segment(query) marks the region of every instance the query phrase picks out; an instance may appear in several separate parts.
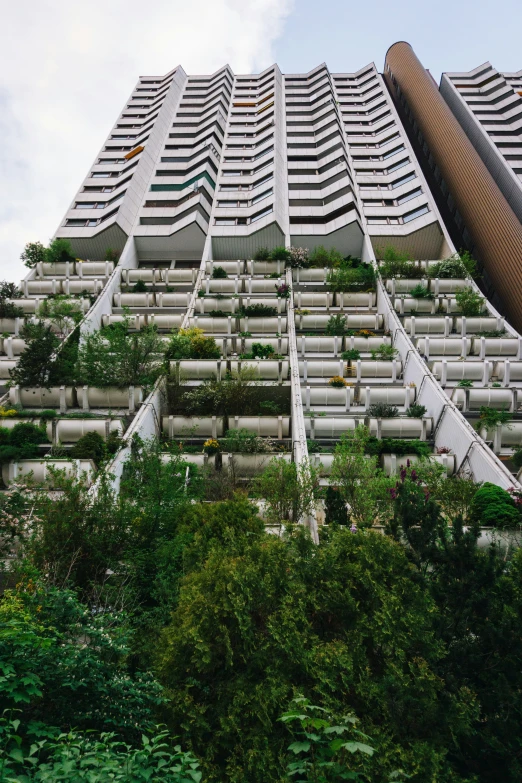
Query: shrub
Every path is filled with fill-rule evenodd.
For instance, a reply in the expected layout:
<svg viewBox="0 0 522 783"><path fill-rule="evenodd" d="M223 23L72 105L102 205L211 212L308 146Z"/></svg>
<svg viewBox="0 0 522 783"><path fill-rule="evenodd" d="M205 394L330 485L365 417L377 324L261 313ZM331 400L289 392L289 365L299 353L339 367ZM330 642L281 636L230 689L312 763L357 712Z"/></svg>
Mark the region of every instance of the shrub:
<svg viewBox="0 0 522 783"><path fill-rule="evenodd" d="M498 424L507 424L512 418L512 414L507 410L497 409L486 406L482 406L480 409L480 415L479 424L484 425L488 428L494 427Z"/></svg>
<svg viewBox="0 0 522 783"><path fill-rule="evenodd" d="M260 343L253 343L251 352L253 358L258 359L266 359L271 357L275 352L271 345L264 345Z"/></svg>
<svg viewBox="0 0 522 783"><path fill-rule="evenodd" d="M15 283L8 281L0 281L0 300L7 299L14 299L22 297L22 291L17 287Z"/></svg>
<svg viewBox="0 0 522 783"><path fill-rule="evenodd" d="M260 415L279 415L280 411L280 406L277 402L270 400L264 400L259 403Z"/></svg>
<svg viewBox="0 0 522 783"><path fill-rule="evenodd" d="M211 438L207 439L203 445L203 450L206 454L211 455L215 454L219 452L221 448L219 442L215 439Z"/></svg>
<svg viewBox="0 0 522 783"><path fill-rule="evenodd" d="M473 387L473 383L471 380L467 379L463 379L458 382L457 386L463 388L469 388Z"/></svg>
<svg viewBox="0 0 522 783"><path fill-rule="evenodd" d="M309 265L308 253L308 249L304 248L290 247L289 252L290 256L289 261L291 268L305 268Z"/></svg>
<svg viewBox="0 0 522 783"><path fill-rule="evenodd" d="M254 368L246 366L241 368L239 372L228 373L220 382L214 379L207 379L198 386L185 392L183 396L183 403L187 415L228 415L232 414L243 415L257 411L256 394L257 375Z"/></svg>
<svg viewBox="0 0 522 783"><path fill-rule="evenodd" d="M212 276L213 279L224 279L228 277L226 270L223 267L219 266L215 267L217 266L213 267Z"/></svg>
<svg viewBox="0 0 522 783"><path fill-rule="evenodd" d="M261 304L252 304L254 305L249 305L240 309L237 314L240 317L269 317L277 315L277 310L276 308Z"/></svg>
<svg viewBox="0 0 522 783"><path fill-rule="evenodd" d="M427 411L426 407L420 404L412 404L407 411L406 416L413 418L420 418L425 415Z"/></svg>
<svg viewBox="0 0 522 783"><path fill-rule="evenodd" d="M392 246L388 246L383 250L378 248L377 254L381 261L379 267L381 275L384 279L399 278L419 278L423 276L424 272L420 267L416 265L411 257L408 253L401 253Z"/></svg>
<svg viewBox="0 0 522 783"><path fill-rule="evenodd" d="M342 359L345 361L350 362L354 360L359 360L361 357L360 351L356 349L350 349L343 352L342 355Z"/></svg>
<svg viewBox="0 0 522 783"><path fill-rule="evenodd" d="M83 314L80 300L68 297L64 294L44 299L37 312L39 318L48 320L56 329L58 336L62 339L73 330L76 325L82 320Z"/></svg>
<svg viewBox="0 0 522 783"><path fill-rule="evenodd" d="M368 414L370 417L381 418L394 418L399 415L399 411L397 406L395 406L383 403L377 403L369 406L368 410Z"/></svg>
<svg viewBox="0 0 522 783"><path fill-rule="evenodd" d="M286 262L290 262L290 252L283 246L278 246L273 249L270 253L270 260L276 261L278 260Z"/></svg>
<svg viewBox="0 0 522 783"><path fill-rule="evenodd" d="M309 264L313 267L337 267L343 264L344 259L340 252L334 248L326 249L323 245L319 245L312 250L312 251L309 255Z"/></svg>
<svg viewBox="0 0 522 783"><path fill-rule="evenodd" d="M262 261L269 260L270 258L270 252L268 248L266 247L261 247L254 253L253 260Z"/></svg>
<svg viewBox="0 0 522 783"><path fill-rule="evenodd" d="M366 449L367 453L376 456L387 453L393 453L399 456L409 454L413 454L421 457L425 457L429 455L431 451L429 444L425 441L417 440L394 439L390 438L378 439L370 436L367 442Z"/></svg>
<svg viewBox="0 0 522 783"><path fill-rule="evenodd" d="M50 326L45 325L41 320L34 323L26 324L21 334L28 345L21 355L17 364L10 372L10 378L12 383L22 386L43 386L50 385L51 358L60 344L60 340L53 332Z"/></svg>
<svg viewBox="0 0 522 783"><path fill-rule="evenodd" d="M419 284L410 290L409 294L412 298L419 299L434 299L433 294L429 292L427 288Z"/></svg>
<svg viewBox="0 0 522 783"><path fill-rule="evenodd" d="M399 355L399 351L392 346L384 343L376 348L371 349L371 355L372 359L376 360L387 361L392 361Z"/></svg>
<svg viewBox="0 0 522 783"><path fill-rule="evenodd" d="M254 481L254 490L256 497L263 498L265 502L264 514L269 524L280 525L284 523L296 524L302 520L304 516L312 512L314 507L316 491L318 482L316 471L309 466L303 463L298 466L293 462L287 462L276 457L269 462L262 474Z"/></svg>
<svg viewBox="0 0 522 783"><path fill-rule="evenodd" d="M29 422L19 422L11 429L0 427L0 463L29 459L39 456L40 453L39 444L49 443L44 427L39 427Z"/></svg>
<svg viewBox="0 0 522 783"><path fill-rule="evenodd" d="M520 514L515 502L509 493L500 487L486 481L477 491L472 502L471 511L471 517L479 524L483 526L489 526L499 528L511 528L520 524L521 518Z"/></svg>
<svg viewBox="0 0 522 783"><path fill-rule="evenodd" d="M23 317L24 313L23 308L14 304L15 303L7 301L3 298L0 298L0 318L5 319L10 319L14 318Z"/></svg>
<svg viewBox="0 0 522 783"><path fill-rule="evenodd" d="M147 326L138 332L130 331L128 319L86 336L79 350L76 372L78 383L103 388L113 386L121 388L130 385L138 385L147 386L153 383L162 371L159 360L163 353L163 344L154 326Z"/></svg>
<svg viewBox="0 0 522 783"><path fill-rule="evenodd" d="M326 283L333 291L344 292L362 290L369 290L375 288L375 275L373 267L369 264L361 265L356 267L348 266L343 262L339 267L331 269L327 275Z"/></svg>
<svg viewBox="0 0 522 783"><path fill-rule="evenodd" d="M96 432L88 432L77 441L70 452L70 456L75 459L90 459L98 466L104 458L106 453L104 440L100 434Z"/></svg>
<svg viewBox="0 0 522 783"><path fill-rule="evenodd" d="M45 260L49 263L58 262L74 261L75 257L72 251L72 246L70 240L63 238L55 238L50 244L46 252L46 256Z"/></svg>
<svg viewBox="0 0 522 783"><path fill-rule="evenodd" d="M331 386L335 388L343 388L349 384L340 376L333 376L333 377L329 379L328 384Z"/></svg>
<svg viewBox="0 0 522 783"><path fill-rule="evenodd" d="M327 323L325 330L327 335L336 336L344 336L348 332L347 325L347 321L346 316L337 314L330 317Z"/></svg>
<svg viewBox="0 0 522 783"><path fill-rule="evenodd" d="M31 242L27 243L20 257L25 266L29 268L34 268L39 263L46 262L46 249L42 243L37 241L32 243Z"/></svg>
<svg viewBox="0 0 522 783"><path fill-rule="evenodd" d="M522 466L522 448L518 448L514 453L511 458L512 461L514 465L519 470Z"/></svg>
<svg viewBox="0 0 522 783"><path fill-rule="evenodd" d="M116 265L119 258L119 252L110 248L107 248L105 252L105 260L111 262L112 262Z"/></svg>
<svg viewBox="0 0 522 783"><path fill-rule="evenodd" d="M135 293L144 293L148 291L148 290L147 286L143 280L139 279L134 285L132 288L132 292Z"/></svg>
<svg viewBox="0 0 522 783"><path fill-rule="evenodd" d="M278 297L286 299L290 299L291 288L288 284L284 283L280 285L275 285L276 292Z"/></svg>
<svg viewBox="0 0 522 783"><path fill-rule="evenodd" d="M457 305L463 316L470 317L479 316L483 309L485 299L471 288L466 288L456 292L455 297Z"/></svg>
<svg viewBox="0 0 522 783"><path fill-rule="evenodd" d="M430 277L443 279L460 278L468 276L468 273L466 267L460 258L455 253L455 255L430 266L428 269L428 273Z"/></svg>
<svg viewBox="0 0 522 783"><path fill-rule="evenodd" d="M181 329L177 332L173 333L171 337L165 352L165 357L169 360L179 361L185 359L217 359L221 357L221 352L214 338L205 336L203 330L195 327L185 329Z"/></svg>
<svg viewBox="0 0 522 783"><path fill-rule="evenodd" d="M326 491L325 502L325 522L329 525L348 525L348 513L345 501L342 498L339 490L332 486L328 486Z"/></svg>
<svg viewBox="0 0 522 783"><path fill-rule="evenodd" d="M274 441L270 438L264 438L259 436L247 429L241 428L234 430L228 430L221 442L221 448L225 451L235 453L268 453L274 451Z"/></svg>

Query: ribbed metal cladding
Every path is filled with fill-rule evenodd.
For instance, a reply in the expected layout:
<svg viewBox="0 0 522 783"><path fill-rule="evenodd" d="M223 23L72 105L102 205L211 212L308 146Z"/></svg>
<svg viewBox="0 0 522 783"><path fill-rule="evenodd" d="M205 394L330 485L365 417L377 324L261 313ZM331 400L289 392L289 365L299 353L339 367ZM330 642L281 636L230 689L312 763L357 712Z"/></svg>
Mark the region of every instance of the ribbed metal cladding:
<svg viewBox="0 0 522 783"><path fill-rule="evenodd" d="M462 128L439 92L433 79L423 66L408 43L400 41L389 48L386 56L384 76L393 95L397 97L397 84L412 112L453 199L475 244L478 253L503 303L508 319L518 330L522 330L522 226Z"/></svg>

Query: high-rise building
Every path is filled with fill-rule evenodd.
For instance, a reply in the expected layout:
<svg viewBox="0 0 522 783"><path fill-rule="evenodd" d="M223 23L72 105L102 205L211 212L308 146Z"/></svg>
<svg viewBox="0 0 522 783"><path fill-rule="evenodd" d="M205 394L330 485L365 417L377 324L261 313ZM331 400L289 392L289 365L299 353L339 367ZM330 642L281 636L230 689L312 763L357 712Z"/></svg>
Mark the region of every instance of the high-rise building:
<svg viewBox="0 0 522 783"><path fill-rule="evenodd" d="M463 128L518 218L522 221L522 70L515 73L500 73L487 61L470 72L456 73L444 73L441 78L440 92Z"/></svg>
<svg viewBox="0 0 522 783"><path fill-rule="evenodd" d="M250 257L260 245L334 246L346 254L360 255L365 231L376 249L390 243L419 257L432 258L449 251L439 215L381 75L372 63L353 74L331 74L324 64L305 74L282 74L276 65L257 75L234 75L228 65L209 76L187 76L180 66L166 76L142 77L127 101L56 233L70 239L77 254L93 256L109 245L121 251L128 237L133 236L138 252L150 259L200 259L207 241L209 254L215 259Z"/></svg>
<svg viewBox="0 0 522 783"><path fill-rule="evenodd" d="M239 482L249 482L272 458L318 468L321 484L328 485L337 441L363 424L382 447L378 462L385 473L395 475L404 460L426 455L450 476L458 473L519 491L522 474L512 456L522 448L522 424L515 418L522 405L522 339L513 326L522 326L522 227L501 188L409 45L399 42L388 51L384 75L371 63L354 73L330 73L324 64L302 74L283 74L275 64L259 74L234 74L228 65L209 75L187 75L180 65L165 76L141 76L55 234L70 241L73 253L39 260L22 282L19 298L3 301L5 317L0 318L0 384L16 376L1 404L15 406L11 413L28 407L36 419L56 408L37 457L4 463L2 473L6 486L30 471L52 487L51 463L95 480L94 463L70 459L76 443L94 431L103 439L123 436L109 469L117 487L134 436L175 441L187 463L227 471ZM97 332L101 354L120 323L133 358L126 378L98 372L91 378L71 367L79 346ZM37 372L16 373L31 336L24 325L35 318L63 338L57 357L67 344L67 374L55 363L51 379L47 359ZM212 378L222 391L230 380L256 384L255 394L238 396L225 405L185 397ZM504 309L499 312L455 253L466 245L474 250ZM151 335L150 374L140 373L139 334ZM510 410L513 421L480 418L483 407ZM201 330L184 334L184 354L166 352L180 328ZM57 318L52 299L66 300L69 316ZM206 337L207 355L198 354L189 339ZM246 434L260 439L255 449L239 448ZM316 538L316 519L312 513L307 522Z"/></svg>

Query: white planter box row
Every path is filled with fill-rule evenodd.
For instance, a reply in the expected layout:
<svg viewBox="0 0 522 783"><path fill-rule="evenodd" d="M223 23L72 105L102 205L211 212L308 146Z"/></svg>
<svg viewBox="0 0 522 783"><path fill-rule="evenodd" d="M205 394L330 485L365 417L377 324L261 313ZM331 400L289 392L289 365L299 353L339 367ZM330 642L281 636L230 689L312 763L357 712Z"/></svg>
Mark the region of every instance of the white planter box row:
<svg viewBox="0 0 522 783"><path fill-rule="evenodd" d="M22 309L25 315L32 315L36 314L46 297L27 298L13 299L7 301ZM80 312L85 313L89 310L91 305L89 299L74 300ZM4 331L12 332L12 329L6 329ZM4 320L14 320L12 319L1 319Z"/></svg>
<svg viewBox="0 0 522 783"><path fill-rule="evenodd" d="M222 453L222 467L234 472L235 476L246 477L252 477L262 472L266 467L274 458L287 463L292 462L292 455L289 453L270 453L254 454L232 453ZM201 454L181 453L181 458L187 462L195 465L198 467L202 467L208 464L212 465L215 461L215 456L209 456L205 454ZM162 462L168 462L171 458L170 454L164 453L162 456Z"/></svg>
<svg viewBox="0 0 522 783"><path fill-rule="evenodd" d="M53 471L59 471L65 474L65 477L80 480L88 487L92 484L96 469L92 460L43 459L29 459L16 462L2 464L2 478L7 487L14 482L29 478L38 485L43 485L48 489L53 489L57 484Z"/></svg>
<svg viewBox="0 0 522 783"><path fill-rule="evenodd" d="M115 293L113 297L114 306L119 308L126 307L180 307L187 308L190 303L192 292L182 293ZM277 297L271 299L248 297L244 296L237 299L232 298L222 299L201 297L196 300L196 310L201 314L209 313L216 309L233 314L237 312L241 306L260 305L275 308L278 313L285 313L287 300Z"/></svg>
<svg viewBox="0 0 522 783"><path fill-rule="evenodd" d="M155 284L153 283L164 284L189 283L194 285L198 275L199 269L122 269L122 282L128 285L132 285L136 283L140 280L147 284Z"/></svg>
<svg viewBox="0 0 522 783"><path fill-rule="evenodd" d="M393 382L399 377L402 371L402 362L398 360L387 361L375 360L357 360L352 362L350 367L344 360L319 360L313 359L305 360L299 359L299 374L305 382L309 378L323 378L328 379L334 376L352 378L359 382L364 378L384 378L389 379Z"/></svg>
<svg viewBox="0 0 522 783"><path fill-rule="evenodd" d="M363 416L359 417L355 416L349 417L339 415L337 416L305 417L305 427L306 433L313 441L317 438L338 438L344 433L354 431L357 426L366 424L369 428L371 435L380 438L401 438L426 440L431 434L433 429L433 423L431 418L417 419L413 418L367 419Z"/></svg>
<svg viewBox="0 0 522 783"><path fill-rule="evenodd" d="M398 474L402 466L406 466L409 459L410 464L415 464L419 462L421 458L414 454L407 455L383 454L380 459L380 464L385 474L389 476L394 476ZM330 476L335 454L311 454L310 459L311 465L317 469L321 475ZM454 474L456 463L455 455L449 454L444 454L440 455L432 454L427 458L432 462L443 465L446 469L446 474L448 477Z"/></svg>
<svg viewBox="0 0 522 783"><path fill-rule="evenodd" d="M12 336L8 337L0 338L0 351L6 355L7 359L14 359L15 356L19 356L25 349L27 347L27 343L21 338Z"/></svg>
<svg viewBox="0 0 522 783"><path fill-rule="evenodd" d="M368 353L384 344L391 345L391 338L388 336L362 337L354 336L348 336L344 338L339 336L330 337L326 336L305 336L297 335L296 340L297 349L303 358L306 353L315 353L323 355L332 353L334 357L339 355L346 350L355 349L362 353Z"/></svg>
<svg viewBox="0 0 522 783"><path fill-rule="evenodd" d="M10 370L14 368L17 364L17 360L13 359L2 358L0 361L0 381L8 381L10 378Z"/></svg>
<svg viewBox="0 0 522 783"><path fill-rule="evenodd" d="M105 281L97 278L93 279L77 278L73 279L67 278L63 280L53 278L51 279L46 279L24 280L21 286L25 296L58 294L71 295L77 295L86 292L90 294L99 294L103 288Z"/></svg>
<svg viewBox="0 0 522 783"><path fill-rule="evenodd" d="M408 297L401 297L399 298L394 298L392 302L395 311L400 315L407 313L424 313L434 315L438 312L439 308L448 313L459 313L460 309L455 298L449 298L439 297L431 299L420 299ZM487 307L485 301L482 306L482 312L487 312Z"/></svg>
<svg viewBox="0 0 522 783"><path fill-rule="evenodd" d="M481 437L485 440L493 441L493 451L498 454L504 448L512 449L522 446L522 421L511 421L504 424L499 424L492 428L482 427L480 430Z"/></svg>
<svg viewBox="0 0 522 783"><path fill-rule="evenodd" d="M76 276L80 278L91 277L97 277L108 278L114 270L114 263L107 261L90 261L78 262L75 261L71 262L39 263L35 267L37 278L58 277L63 277L68 278Z"/></svg>
<svg viewBox="0 0 522 783"><path fill-rule="evenodd" d="M479 389L465 388L454 388L451 395L451 400L458 408L464 412L475 410L479 410L483 406L499 409L514 411L519 409L518 393L518 389L500 388L483 388Z"/></svg>
<svg viewBox="0 0 522 783"><path fill-rule="evenodd" d="M479 382L486 386L493 377L507 386L512 382L522 382L522 361L512 361L508 359L503 361L475 360L460 361L456 359L452 361L445 359L431 363L431 370L443 387L449 382L456 382L462 380L469 380L473 382Z"/></svg>
<svg viewBox="0 0 522 783"><path fill-rule="evenodd" d="M56 444L60 443L67 444L75 443L82 437L88 433L97 432L105 441L111 432L118 432L121 436L125 430L122 419L94 418L75 419L57 418L45 420L45 432L51 443ZM0 419L0 426L11 430L17 423L30 421L38 425L41 421L36 414L34 419L10 417Z"/></svg>
<svg viewBox="0 0 522 783"><path fill-rule="evenodd" d="M464 358L468 356L475 356L482 360L488 357L502 356L513 357L522 360L522 338L494 337L490 338L482 337L443 337L439 338L426 336L416 340L416 346L419 352L426 358L434 357L455 356Z"/></svg>
<svg viewBox="0 0 522 783"><path fill-rule="evenodd" d="M222 417L210 416L171 416L163 416L162 427L163 431L170 439L181 436L186 438L191 437L199 438L204 437L220 438L224 433L224 422ZM228 421L228 426L230 430L241 429L246 429L260 436L268 436L280 439L289 437L290 431L290 416L229 416Z"/></svg>
<svg viewBox="0 0 522 783"><path fill-rule="evenodd" d="M463 337L469 334L485 331L503 331L505 327L503 318L490 317L486 316L476 317L454 317L442 316L424 317L417 317L413 316L404 318L404 327L406 331L410 336L435 334L447 337L453 332Z"/></svg>
<svg viewBox="0 0 522 783"><path fill-rule="evenodd" d="M307 386L302 388L302 399L305 410L310 411L312 407L336 406L341 407L347 412L354 406L363 407L366 411L370 405L379 403L391 405L402 408L406 411L415 400L416 394L416 388L407 386L377 386L336 388L329 386L313 387Z"/></svg>
<svg viewBox="0 0 522 783"><path fill-rule="evenodd" d="M284 316L264 317L247 317L239 319L230 316L226 317L209 317L195 315L189 319L189 325L203 329L204 333L211 334L230 335L238 331L262 335L279 334L283 334L287 332L287 318ZM262 341L262 337L255 341Z"/></svg>
<svg viewBox="0 0 522 783"><path fill-rule="evenodd" d="M255 378L283 382L288 376L289 360L232 360L228 362L220 360L184 360L170 363L171 372L180 375L188 380L204 380L210 378L216 378L220 380L227 370L227 363L231 372L238 372L242 369L247 368L255 372Z"/></svg>
<svg viewBox="0 0 522 783"><path fill-rule="evenodd" d="M80 407L87 411L93 408L127 408L132 412L143 400L143 388L139 386L131 386L120 389L116 387L99 388L86 386L77 387L67 386L46 388L42 387L32 387L26 388L14 386L9 389L9 397L11 404L22 407L35 408L60 408L62 413L68 408L75 407L75 394Z"/></svg>
<svg viewBox="0 0 522 783"><path fill-rule="evenodd" d="M388 279L386 282L386 289L392 297L398 294L407 294L416 286L421 285L428 290L435 296L442 294L448 294L468 288L472 285L470 280L462 278L448 278L444 279L438 278L424 278L420 279Z"/></svg>
<svg viewBox="0 0 522 783"><path fill-rule="evenodd" d="M150 326L155 325L159 331L170 331L181 326L183 318L183 314L156 314L138 315L132 314L127 320L123 314L104 314L101 319L103 327L128 320L131 329L138 331L148 325Z"/></svg>

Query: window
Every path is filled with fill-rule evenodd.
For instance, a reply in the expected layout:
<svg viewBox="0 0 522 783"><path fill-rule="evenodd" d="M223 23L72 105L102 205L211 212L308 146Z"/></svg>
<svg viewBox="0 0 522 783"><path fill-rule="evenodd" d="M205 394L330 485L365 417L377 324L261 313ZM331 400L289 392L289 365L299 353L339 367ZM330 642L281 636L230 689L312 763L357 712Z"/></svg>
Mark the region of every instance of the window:
<svg viewBox="0 0 522 783"><path fill-rule="evenodd" d="M411 221L429 212L428 206L427 205L418 209L403 216L403 222L406 223Z"/></svg>
<svg viewBox="0 0 522 783"><path fill-rule="evenodd" d="M233 219L225 218L216 218L215 221L215 225L218 226L232 226L236 225L236 220L232 218Z"/></svg>
<svg viewBox="0 0 522 783"><path fill-rule="evenodd" d="M91 172L91 178L108 178L112 176L112 173L108 172Z"/></svg>
<svg viewBox="0 0 522 783"><path fill-rule="evenodd" d="M261 219L270 214L273 212L273 206L271 206L251 217L250 223L251 222L252 223L256 222Z"/></svg>
<svg viewBox="0 0 522 783"><path fill-rule="evenodd" d="M78 202L74 205L76 209L102 209L106 207L106 202L94 202L90 203L86 202Z"/></svg>
<svg viewBox="0 0 522 783"><path fill-rule="evenodd" d="M233 176L241 176L241 171L235 171L226 170L222 171L222 176L230 177Z"/></svg>
<svg viewBox="0 0 522 783"><path fill-rule="evenodd" d="M396 203L398 204L396 205L401 205L412 199L417 197L422 194L422 189L420 188L416 188L418 189L414 190L407 194L397 199Z"/></svg>
<svg viewBox="0 0 522 783"><path fill-rule="evenodd" d="M392 189L398 188L399 187L416 178L416 174L415 173L411 173L411 174L405 176L399 179L394 181L391 185Z"/></svg>

